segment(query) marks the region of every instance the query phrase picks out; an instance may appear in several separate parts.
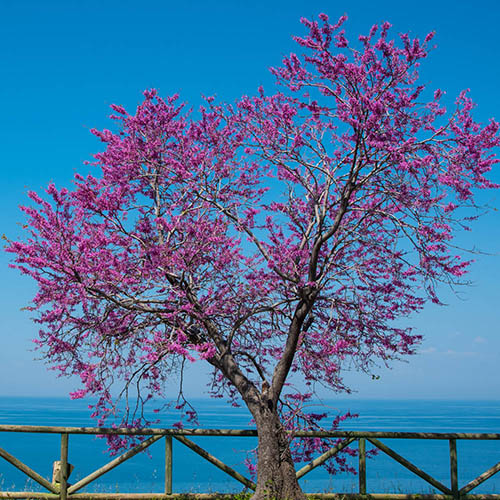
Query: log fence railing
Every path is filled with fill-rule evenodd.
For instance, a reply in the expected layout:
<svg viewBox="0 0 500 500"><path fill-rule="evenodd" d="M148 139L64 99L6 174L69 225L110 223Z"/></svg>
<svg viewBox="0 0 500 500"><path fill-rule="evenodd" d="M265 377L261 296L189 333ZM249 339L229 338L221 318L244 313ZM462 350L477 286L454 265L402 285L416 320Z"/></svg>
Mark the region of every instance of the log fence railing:
<svg viewBox="0 0 500 500"><path fill-rule="evenodd" d="M61 434L60 460L56 461L52 483L5 450L0 447L0 457L11 464L33 480L45 488L48 492L30 492L0 491L0 498L23 498L53 500L128 499L132 500L188 498L213 499L232 498L232 494L191 494L173 493L172 468L173 470L172 444L173 438L181 443L244 485L247 490L254 490L257 485L190 440L187 436L256 437L256 431L249 429L242 430L230 429L161 429L157 428L133 429L7 425L0 425L0 437L2 432L39 433ZM500 494L470 494L472 490L495 474L500 470L500 461L473 480L459 488L456 440L500 440L500 434L454 433L386 432L345 431L317 432L298 431L294 437L342 438L337 445L316 458L296 472L297 478L301 478L352 443L358 440L358 471L359 493L310 493L310 498L379 499L384 498L396 500L404 499L463 500L467 499L500 500ZM165 487L163 493L76 493L98 478L161 439L165 439ZM68 462L69 436L74 434L106 435L110 434L150 436L138 445L119 456L72 485L68 485L68 476L72 468ZM412 494L368 493L366 477L366 441L427 482L441 493L435 494ZM418 439L449 440L450 486L445 485L400 455L380 440L385 438L396 439Z"/></svg>

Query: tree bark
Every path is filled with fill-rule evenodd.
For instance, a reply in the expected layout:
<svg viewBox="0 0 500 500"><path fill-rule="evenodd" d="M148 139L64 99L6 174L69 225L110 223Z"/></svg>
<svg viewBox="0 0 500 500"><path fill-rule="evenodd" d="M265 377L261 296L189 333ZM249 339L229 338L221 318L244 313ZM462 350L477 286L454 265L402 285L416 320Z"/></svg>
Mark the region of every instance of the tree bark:
<svg viewBox="0 0 500 500"><path fill-rule="evenodd" d="M269 399L267 403L262 404L252 412L256 422L258 437L257 485L257 487L251 500L305 500L306 498L298 482L288 440L277 413Z"/></svg>

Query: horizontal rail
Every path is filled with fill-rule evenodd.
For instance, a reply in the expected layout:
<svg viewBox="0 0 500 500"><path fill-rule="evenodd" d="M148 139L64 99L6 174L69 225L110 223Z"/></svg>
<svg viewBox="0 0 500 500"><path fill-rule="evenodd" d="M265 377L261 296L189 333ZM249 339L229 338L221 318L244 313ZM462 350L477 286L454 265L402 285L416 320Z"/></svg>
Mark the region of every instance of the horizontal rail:
<svg viewBox="0 0 500 500"><path fill-rule="evenodd" d="M104 435L112 434L121 435L136 435L205 436L229 436L256 437L258 432L254 429L182 429L148 428L135 429L127 428L78 427L44 426L22 425L9 425L1 424L0 432L52 433L56 433ZM500 440L500 433L435 433L413 432L367 431L295 431L293 435L297 437L350 438L370 438L413 439L455 439L478 440Z"/></svg>
<svg viewBox="0 0 500 500"><path fill-rule="evenodd" d="M104 500L119 500L123 499L134 500L142 500L179 499L186 500L191 499L202 500L206 499L221 500L234 500L235 495L231 494L203 493L196 494L180 493L169 494L161 493L79 493L71 495L70 499L91 500L97 499ZM55 500L59 499L59 495L41 493L39 492L0 492L0 498L28 499Z"/></svg>
<svg viewBox="0 0 500 500"><path fill-rule="evenodd" d="M360 477L358 493L306 493L306 497L311 499L364 500L376 500L384 498L390 500L456 500L463 499L500 500L500 494L470 494L469 492L500 471L500 462L494 465L466 485L459 489L457 471L456 440L500 440L500 433L438 433L416 432L364 431L297 431L290 438L318 437L323 438L338 438L337 444L296 472L296 478L302 477L355 441L359 440L359 469ZM256 437L258 432L254 429L207 429L135 428L74 427L19 425L0 425L0 432L61 434L61 469L67 472L67 438L71 434L149 436L144 441L95 471L71 486L67 485L65 476L59 484L51 483L0 447L0 457L6 460L51 492L16 492L0 491L0 499L7 498L17 499L26 498L45 500L105 500L116 500L120 498L131 500L176 499L235 499L234 494L224 493L208 493L198 494L172 493L172 438L176 439L250 489L256 489L255 484L190 440L185 436ZM165 491L161 493L75 493L80 489L163 437L165 441ZM366 493L366 483L365 440L374 446L437 489L441 493L421 494ZM450 488L444 485L396 452L376 438L399 439L420 439L449 440L450 460Z"/></svg>
<svg viewBox="0 0 500 500"><path fill-rule="evenodd" d="M123 499L132 500L204 500L235 500L239 494L216 493L175 493L171 494L159 493L78 493L73 495L69 498L76 500L119 500ZM356 493L306 493L306 498L313 500L319 499L332 500L453 500L452 495L438 494L401 494L379 493L362 494ZM0 498L56 500L60 497L54 494L50 494L37 492L0 492ZM472 500L499 500L500 494L469 494L466 498Z"/></svg>

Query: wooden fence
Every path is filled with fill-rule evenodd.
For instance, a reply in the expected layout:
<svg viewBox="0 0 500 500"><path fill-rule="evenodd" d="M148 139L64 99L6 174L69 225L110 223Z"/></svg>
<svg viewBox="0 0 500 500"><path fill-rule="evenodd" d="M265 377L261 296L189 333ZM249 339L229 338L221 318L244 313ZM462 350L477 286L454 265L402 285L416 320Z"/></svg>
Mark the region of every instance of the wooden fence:
<svg viewBox="0 0 500 500"><path fill-rule="evenodd" d="M255 490L255 483L242 475L221 461L185 436L253 437L257 435L255 430L197 429L121 429L101 428L0 425L0 432L45 433L60 434L61 438L60 460L55 463L52 483L0 447L0 456L30 478L44 487L49 492L0 492L0 498L18 498L74 500L107 499L164 499L185 498L214 499L233 498L231 494L187 494L173 493L172 472L172 439L177 440L240 482L249 490ZM297 478L301 478L354 441L358 441L359 459L359 493L334 493L310 494L310 498L327 499L418 499L448 499L452 500L473 499L500 499L500 494L469 494L472 490L492 476L500 470L500 461L468 483L459 488L457 468L457 440L500 440L500 434L454 433L387 432L346 431L326 432L301 432L295 433L296 437L342 438L339 444L316 458L296 472ZM101 476L161 439L165 440L165 487L163 493L76 493ZM68 476L71 471L68 461L69 436L75 434L105 435L109 434L150 436L137 445L72 485L68 485ZM405 467L441 492L440 494L403 494L367 493L366 480L366 441ZM384 438L449 440L450 487L446 486L413 464L379 440Z"/></svg>

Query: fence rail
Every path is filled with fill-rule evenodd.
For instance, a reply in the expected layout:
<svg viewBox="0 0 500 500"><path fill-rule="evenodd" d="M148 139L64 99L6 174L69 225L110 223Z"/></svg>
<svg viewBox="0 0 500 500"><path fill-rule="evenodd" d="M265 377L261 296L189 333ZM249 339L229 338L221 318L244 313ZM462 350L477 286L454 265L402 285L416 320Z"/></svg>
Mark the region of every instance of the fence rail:
<svg viewBox="0 0 500 500"><path fill-rule="evenodd" d="M173 439L181 443L241 483L249 490L255 490L255 483L233 469L192 441L186 436L257 437L257 430L215 429L162 429L158 428L122 429L91 427L0 425L1 432L60 434L61 440L60 460L54 463L53 478L50 482L1 447L0 456L27 476L45 488L49 492L22 492L0 491L0 498L23 498L53 500L88 500L92 499L107 500L127 499L131 500L188 498L209 499L231 499L233 494L195 494L173 493L172 471L173 467L172 452ZM500 440L500 434L487 433L436 433L402 432L328 431L297 431L293 437L340 438L340 442L296 472L297 478L301 478L343 449L354 442L358 441L358 469L359 493L310 493L311 498L326 499L402 499L463 500L467 499L500 500L500 494L473 494L469 492L500 471L500 461L468 483L459 488L456 440ZM165 486L163 493L76 493L81 489L161 439L165 439ZM119 456L72 485L67 481L72 468L68 462L69 437L73 434L150 436L138 445ZM366 441L381 451L438 490L440 494L409 494L367 493L366 474ZM434 439L449 440L450 487L445 485L400 455L382 442L382 438L399 439Z"/></svg>

